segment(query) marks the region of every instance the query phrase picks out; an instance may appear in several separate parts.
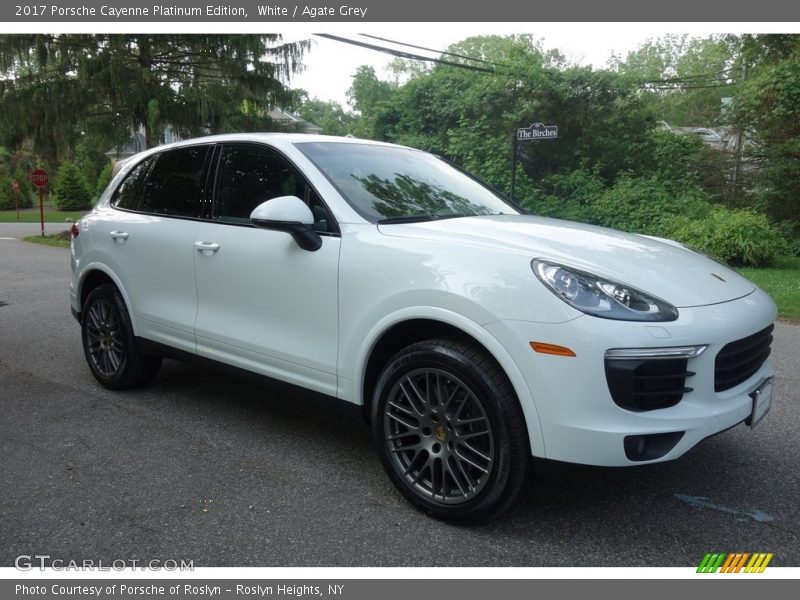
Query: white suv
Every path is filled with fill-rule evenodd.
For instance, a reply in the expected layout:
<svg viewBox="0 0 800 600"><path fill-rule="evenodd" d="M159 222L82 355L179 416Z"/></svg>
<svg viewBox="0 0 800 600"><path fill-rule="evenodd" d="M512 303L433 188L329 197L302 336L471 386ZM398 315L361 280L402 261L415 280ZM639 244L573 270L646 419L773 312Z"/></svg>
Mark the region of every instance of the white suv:
<svg viewBox="0 0 800 600"><path fill-rule="evenodd" d="M376 448L392 481L407 498L434 516L464 520L488 517L511 505L521 488L532 456L593 465L624 466L676 459L704 438L743 422L753 427L770 406L773 368L768 358L776 306L764 292L731 270L674 242L528 215L483 184L439 158L409 148L352 139L284 134L212 136L150 150L127 161L92 211L73 227L71 304L81 326L85 353L91 372L103 386L122 390L152 381L164 356L210 361L251 372L357 407L373 428Z"/></svg>

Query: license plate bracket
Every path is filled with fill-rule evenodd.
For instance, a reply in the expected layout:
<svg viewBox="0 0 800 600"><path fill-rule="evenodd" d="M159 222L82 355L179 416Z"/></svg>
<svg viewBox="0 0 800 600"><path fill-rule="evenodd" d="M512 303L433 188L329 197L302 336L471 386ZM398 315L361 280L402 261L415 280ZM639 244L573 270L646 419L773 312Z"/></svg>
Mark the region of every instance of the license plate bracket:
<svg viewBox="0 0 800 600"><path fill-rule="evenodd" d="M751 414L747 422L751 429L755 427L763 418L767 413L771 407L773 387L773 378L770 377L760 384L759 387L749 394L752 400L752 409Z"/></svg>

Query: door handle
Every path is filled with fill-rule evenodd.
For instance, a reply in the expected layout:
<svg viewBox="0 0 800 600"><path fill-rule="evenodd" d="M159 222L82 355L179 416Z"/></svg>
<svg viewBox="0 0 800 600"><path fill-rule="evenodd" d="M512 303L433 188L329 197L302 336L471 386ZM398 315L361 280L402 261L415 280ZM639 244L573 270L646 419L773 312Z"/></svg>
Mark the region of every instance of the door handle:
<svg viewBox="0 0 800 600"><path fill-rule="evenodd" d="M129 238L129 233L121 231L111 231L110 234L112 238L116 243L121 244L125 242Z"/></svg>
<svg viewBox="0 0 800 600"><path fill-rule="evenodd" d="M194 243L195 248L205 256L209 256L218 251L220 247L220 245L216 243L199 241Z"/></svg>

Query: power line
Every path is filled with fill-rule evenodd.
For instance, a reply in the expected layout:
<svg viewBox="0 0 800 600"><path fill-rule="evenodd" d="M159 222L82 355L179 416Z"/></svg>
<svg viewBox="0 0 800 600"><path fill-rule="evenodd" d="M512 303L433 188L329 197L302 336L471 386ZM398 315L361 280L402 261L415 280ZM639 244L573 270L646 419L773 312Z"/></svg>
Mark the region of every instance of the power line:
<svg viewBox="0 0 800 600"><path fill-rule="evenodd" d="M354 45L389 54L401 58L430 62L478 72L497 73L492 69L434 58L383 47L368 43L344 38L330 34L317 33L316 36L325 38L340 42Z"/></svg>
<svg viewBox="0 0 800 600"><path fill-rule="evenodd" d="M438 50L411 44L367 34L358 34L364 37L412 48L437 53L437 54L451 56L498 67L509 67L506 65L501 65L484 59L471 57L466 55L445 51Z"/></svg>
<svg viewBox="0 0 800 600"><path fill-rule="evenodd" d="M734 82L726 83L720 80L711 79L719 82L707 85L699 85L704 79L711 78L730 72L734 68L730 68L711 73L656 80L647 80L639 82L640 86L659 91L705 89L720 87L730 87L738 84ZM323 34L319 33L314 35L335 41L353 45L388 54L401 58L435 63L473 71L495 74L500 73L495 69L487 68L440 59L375 45L330 34ZM407 47L478 62L500 68L510 68L510 67L482 59L460 54L437 50L425 47L365 34L359 34L365 37ZM504 73L513 76L513 72Z"/></svg>

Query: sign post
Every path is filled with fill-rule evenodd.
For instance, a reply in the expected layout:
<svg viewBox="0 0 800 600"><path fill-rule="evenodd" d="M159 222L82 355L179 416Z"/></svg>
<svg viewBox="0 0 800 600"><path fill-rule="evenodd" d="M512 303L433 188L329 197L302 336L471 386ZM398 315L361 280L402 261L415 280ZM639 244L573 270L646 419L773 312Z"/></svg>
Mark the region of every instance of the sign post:
<svg viewBox="0 0 800 600"><path fill-rule="evenodd" d="M12 188L15 195L16 216L18 222L20 218L19 211L19 203L20 189L18 180L14 179L12 182Z"/></svg>
<svg viewBox="0 0 800 600"><path fill-rule="evenodd" d="M514 202L515 190L516 166L518 158L518 144L521 142L536 142L546 140L558 139L558 127L555 125L544 125L538 122L532 124L526 128L517 128L513 139L512 148L511 183L510 198Z"/></svg>
<svg viewBox="0 0 800 600"><path fill-rule="evenodd" d="M37 169L31 172L30 177L31 182L38 188L39 204L40 213L41 235L43 237L45 236L44 227L43 197L44 191L44 187L48 184L49 180L47 172L42 169Z"/></svg>

